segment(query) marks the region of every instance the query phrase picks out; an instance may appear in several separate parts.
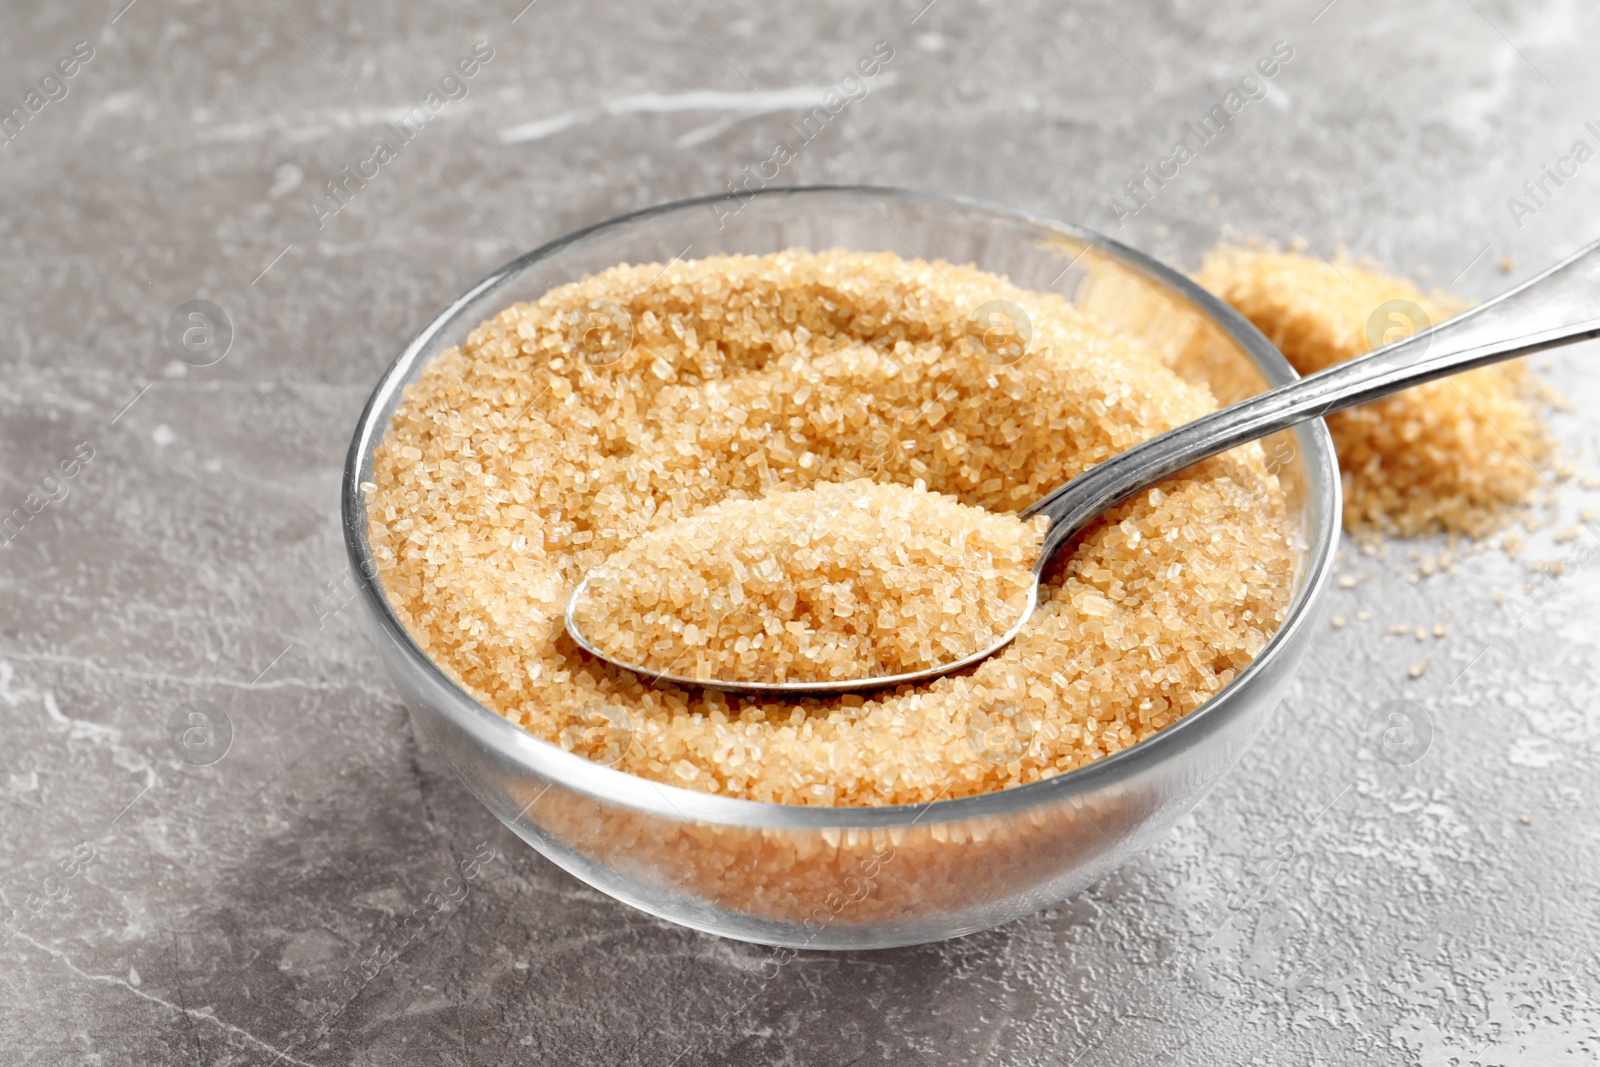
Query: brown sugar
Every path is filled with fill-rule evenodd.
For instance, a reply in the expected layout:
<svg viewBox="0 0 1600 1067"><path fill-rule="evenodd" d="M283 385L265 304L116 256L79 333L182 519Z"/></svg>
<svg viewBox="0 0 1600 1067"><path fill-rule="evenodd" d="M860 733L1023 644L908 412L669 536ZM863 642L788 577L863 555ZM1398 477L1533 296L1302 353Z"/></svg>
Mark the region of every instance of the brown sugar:
<svg viewBox="0 0 1600 1067"><path fill-rule="evenodd" d="M1020 620L1033 586L1032 570L1048 520L1040 517L1029 523L914 487L856 480L773 494L757 500L727 500L640 537L590 575L574 619L587 641L616 660L660 673L703 680L762 682L839 682L919 671L949 664L991 646Z"/></svg>
<svg viewBox="0 0 1600 1067"><path fill-rule="evenodd" d="M1007 516L1092 465L1216 407L1210 393L1059 296L1029 292L975 268L880 254L787 252L613 268L507 309L434 359L407 390L376 456L368 500L371 538L386 594L422 649L475 698L541 738L635 775L706 792L789 804L878 805L964 796L1051 777L1127 748L1203 705L1254 658L1282 622L1293 584L1295 524L1260 445L1240 446L1139 494L1096 521L1046 572L1045 600L1011 646L973 669L923 685L831 699L765 700L651 683L582 652L562 629L563 604L581 577L644 535L724 504L861 479L941 493L964 505ZM973 311L1000 299L1027 317L1031 336L1021 357L996 363L972 342ZM591 308L631 325L631 346L596 359L571 340Z"/></svg>
<svg viewBox="0 0 1600 1067"><path fill-rule="evenodd" d="M1440 531L1482 536L1499 528L1534 494L1553 449L1533 398L1533 377L1521 361L1485 367L1417 387L1328 417L1343 476L1345 526L1351 529L1371 528L1405 536ZM1314 256L1225 246L1209 253L1196 279L1238 309L1268 337L1302 375L1359 355L1410 332L1438 323L1464 309L1464 305L1441 295L1424 295L1414 284L1345 262L1334 265Z"/></svg>

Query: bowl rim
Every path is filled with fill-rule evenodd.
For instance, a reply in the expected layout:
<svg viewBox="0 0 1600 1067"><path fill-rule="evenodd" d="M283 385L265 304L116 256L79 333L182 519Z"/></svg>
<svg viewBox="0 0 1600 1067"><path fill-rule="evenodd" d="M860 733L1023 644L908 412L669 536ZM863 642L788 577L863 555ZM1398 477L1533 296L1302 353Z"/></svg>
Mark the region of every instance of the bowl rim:
<svg viewBox="0 0 1600 1067"><path fill-rule="evenodd" d="M1341 482L1332 439L1323 420L1306 421L1293 428L1307 475L1306 501L1313 527L1302 560L1305 577L1290 604L1286 620L1250 664L1201 707L1136 744L1097 761L1033 783L964 797L894 805L833 807L785 804L712 794L663 783L592 762L542 739L479 702L421 649L391 607L379 581L368 538L366 502L360 484L413 368L440 334L479 299L566 248L589 238L669 214L758 198L877 197L934 204L1024 224L1089 245L1191 303L1234 341L1272 387L1299 378L1276 347L1237 311L1180 272L1108 236L1079 225L963 196L903 188L844 183L777 187L669 201L600 221L541 245L499 267L448 304L411 339L381 375L360 416L346 456L341 487L341 518L348 561L369 621L443 699L441 711L482 746L534 776L606 802L673 819L769 829L902 829L924 820L942 823L997 816L1112 789L1152 766L1178 756L1209 731L1225 727L1257 685L1290 651L1309 623L1309 610L1328 584L1341 527Z"/></svg>

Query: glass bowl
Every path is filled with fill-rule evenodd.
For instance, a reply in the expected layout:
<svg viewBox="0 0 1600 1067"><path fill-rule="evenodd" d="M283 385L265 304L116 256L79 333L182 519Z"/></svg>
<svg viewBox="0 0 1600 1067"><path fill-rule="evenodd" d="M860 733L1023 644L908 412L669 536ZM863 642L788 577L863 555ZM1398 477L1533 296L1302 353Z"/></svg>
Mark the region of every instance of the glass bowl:
<svg viewBox="0 0 1600 1067"><path fill-rule="evenodd" d="M1339 479L1332 442L1322 421L1308 423L1265 442L1298 521L1296 582L1287 622L1248 667L1202 708L1131 748L1052 779L992 793L925 804L868 808L792 806L730 798L668 786L599 765L545 742L474 700L421 651L388 604L373 562L362 483L371 478L373 456L403 391L431 358L503 308L621 262L644 263L725 253L765 254L789 248L883 251L977 265L1030 290L1055 290L1161 354L1187 379L1206 381L1224 404L1296 376L1277 350L1242 317L1175 271L1121 244L1079 227L962 199L891 189L844 186L768 190L672 203L601 223L532 251L500 269L451 303L406 347L380 380L360 419L346 462L341 502L348 555L375 643L412 714L477 798L526 842L579 879L628 904L676 923L739 940L808 949L882 948L954 937L1012 920L1077 892L1145 849L1202 799L1252 742L1297 667L1328 580L1339 528Z"/></svg>

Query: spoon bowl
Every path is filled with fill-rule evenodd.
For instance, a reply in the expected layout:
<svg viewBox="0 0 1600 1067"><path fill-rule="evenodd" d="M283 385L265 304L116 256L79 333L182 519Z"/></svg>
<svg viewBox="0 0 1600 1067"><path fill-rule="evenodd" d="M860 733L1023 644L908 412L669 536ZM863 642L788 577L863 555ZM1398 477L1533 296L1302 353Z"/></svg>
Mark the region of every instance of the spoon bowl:
<svg viewBox="0 0 1600 1067"><path fill-rule="evenodd" d="M924 670L846 680L771 682L711 679L676 674L626 662L603 651L584 635L575 618L584 594L594 574L585 575L567 601L563 615L566 631L579 647L605 661L656 681L683 686L697 686L733 694L756 695L820 696L885 689L917 683L978 664L1009 644L1022 630L1038 605L1043 569L1047 561L1042 555L1032 571L1033 582L1015 623L993 643L966 656Z"/></svg>

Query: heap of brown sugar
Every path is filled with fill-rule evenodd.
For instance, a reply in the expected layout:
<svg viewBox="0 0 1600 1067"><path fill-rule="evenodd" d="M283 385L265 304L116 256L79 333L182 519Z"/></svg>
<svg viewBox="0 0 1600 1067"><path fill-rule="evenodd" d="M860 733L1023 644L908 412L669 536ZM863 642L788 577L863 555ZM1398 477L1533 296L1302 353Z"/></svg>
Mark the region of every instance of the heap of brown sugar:
<svg viewBox="0 0 1600 1067"><path fill-rule="evenodd" d="M1343 473L1345 526L1407 536L1440 531L1482 536L1504 526L1530 499L1541 480L1540 469L1553 450L1535 402L1532 374L1519 362L1489 366L1422 385L1327 418ZM1426 295L1410 282L1342 261L1336 264L1303 254L1224 246L1209 253L1196 279L1240 311L1278 347L1299 373L1308 374L1369 351L1373 342L1387 343L1460 312L1465 305L1440 295Z"/></svg>

